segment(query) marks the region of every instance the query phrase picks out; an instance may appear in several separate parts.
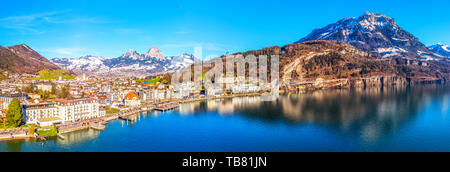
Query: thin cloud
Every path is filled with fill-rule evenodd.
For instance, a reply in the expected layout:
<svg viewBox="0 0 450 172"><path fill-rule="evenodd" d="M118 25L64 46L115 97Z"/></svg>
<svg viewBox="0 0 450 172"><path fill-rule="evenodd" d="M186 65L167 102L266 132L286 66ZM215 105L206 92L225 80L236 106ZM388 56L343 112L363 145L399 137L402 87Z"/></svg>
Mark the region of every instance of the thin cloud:
<svg viewBox="0 0 450 172"><path fill-rule="evenodd" d="M9 21L15 23L21 23L23 24L32 22L39 19L46 20L51 16L62 14L70 12L70 10L66 10L62 11L58 11L39 13L31 14L27 15L17 16L12 16L0 19L0 21Z"/></svg>
<svg viewBox="0 0 450 172"><path fill-rule="evenodd" d="M184 43L166 44L161 47L168 48L188 48L201 47L205 50L214 51L225 51L229 47L221 44L211 43L198 43L192 42L194 43Z"/></svg>
<svg viewBox="0 0 450 172"><path fill-rule="evenodd" d="M189 34L192 32L184 31L177 31L179 32L175 32L175 34L179 34L184 35Z"/></svg>
<svg viewBox="0 0 450 172"><path fill-rule="evenodd" d="M104 20L100 18L96 17L69 17L68 15L72 10L64 10L62 11L57 11L38 13L26 15L5 17L0 19L0 27L19 31L20 33L24 33L41 34L46 32L45 26L49 24L72 24L85 23L98 24L111 23L111 21Z"/></svg>
<svg viewBox="0 0 450 172"><path fill-rule="evenodd" d="M115 29L115 32L118 34L129 35L136 34L140 34L144 31L137 29L121 28L119 29Z"/></svg>
<svg viewBox="0 0 450 172"><path fill-rule="evenodd" d="M52 57L61 58L71 58L84 56L89 54L90 55L99 55L99 52L83 48L75 47L71 47L67 48L59 48L43 49L39 49L38 51L51 55Z"/></svg>
<svg viewBox="0 0 450 172"><path fill-rule="evenodd" d="M111 21L103 20L103 19L96 17L77 18L66 19L62 18L55 18L57 17L52 18L48 17L47 19L46 17L46 21L50 23L57 24L67 24L80 23L84 23L99 24L114 23Z"/></svg>

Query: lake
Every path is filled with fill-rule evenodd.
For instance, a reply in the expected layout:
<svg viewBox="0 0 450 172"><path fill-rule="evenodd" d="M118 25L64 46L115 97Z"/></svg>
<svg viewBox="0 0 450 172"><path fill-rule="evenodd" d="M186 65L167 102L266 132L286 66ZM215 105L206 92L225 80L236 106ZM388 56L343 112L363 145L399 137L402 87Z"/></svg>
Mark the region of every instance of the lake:
<svg viewBox="0 0 450 172"><path fill-rule="evenodd" d="M0 151L48 152L73 151L78 152L93 151L98 152L121 151L168 152L255 152L265 152L356 151L450 151L450 88L446 85L428 85L423 86L396 88L347 89L318 91L308 93L284 94L276 101L265 101L259 97L243 97L221 100L212 100L183 104L177 110L168 112L154 112L142 113L138 116L136 121L128 121L118 120L108 123L105 131L86 130L65 134L66 139L53 138L46 142L26 141L0 141Z"/></svg>

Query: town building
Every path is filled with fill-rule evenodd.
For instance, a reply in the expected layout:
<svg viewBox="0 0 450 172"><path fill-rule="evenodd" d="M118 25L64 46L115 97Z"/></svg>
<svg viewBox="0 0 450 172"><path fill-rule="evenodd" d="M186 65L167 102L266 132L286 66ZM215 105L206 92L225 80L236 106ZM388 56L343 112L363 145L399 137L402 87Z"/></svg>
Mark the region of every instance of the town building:
<svg viewBox="0 0 450 172"><path fill-rule="evenodd" d="M8 107L6 106L8 106L4 101L0 101L0 110L7 109Z"/></svg>
<svg viewBox="0 0 450 172"><path fill-rule="evenodd" d="M208 91L206 92L207 96L214 97L222 96L224 92L223 88L221 87L211 87L213 88L209 88L205 91Z"/></svg>
<svg viewBox="0 0 450 172"><path fill-rule="evenodd" d="M37 104L25 105L24 110L25 119L27 124L44 124L46 125L50 123L56 124L61 122L73 122L91 119L101 117L106 115L106 112L101 112L99 102L94 99L86 98L80 99L74 99L66 100L64 99L58 100L54 103L43 103Z"/></svg>
<svg viewBox="0 0 450 172"><path fill-rule="evenodd" d="M62 124L63 122L64 121L60 118L58 117L53 118L39 119L38 118L37 123L40 127L45 127L55 125Z"/></svg>
<svg viewBox="0 0 450 172"><path fill-rule="evenodd" d="M50 92L52 89L52 85L50 84L39 84L35 86L39 89L38 90L46 91Z"/></svg>
<svg viewBox="0 0 450 172"><path fill-rule="evenodd" d="M95 99L87 98L81 98L79 99L75 99L67 100L63 99L56 101L56 106L58 106L59 113L61 118L65 121L79 121L84 120L101 117L100 114L99 106L100 107L99 103Z"/></svg>
<svg viewBox="0 0 450 172"><path fill-rule="evenodd" d="M22 102L28 99L28 95L26 94L2 94L4 95L0 95L0 101L1 101L5 102L3 103L6 107L5 109L7 109L7 106L10 104L13 99L17 99L21 101Z"/></svg>
<svg viewBox="0 0 450 172"><path fill-rule="evenodd" d="M6 118L6 112L3 108L1 111L0 109L0 122L4 122L4 121Z"/></svg>
<svg viewBox="0 0 450 172"><path fill-rule="evenodd" d="M41 95L32 93L28 94L28 96L32 99L40 99L41 97Z"/></svg>
<svg viewBox="0 0 450 172"><path fill-rule="evenodd" d="M138 95L132 91L130 91L124 98L124 100L125 106L136 107L134 106L138 106L142 103L141 102L139 95Z"/></svg>

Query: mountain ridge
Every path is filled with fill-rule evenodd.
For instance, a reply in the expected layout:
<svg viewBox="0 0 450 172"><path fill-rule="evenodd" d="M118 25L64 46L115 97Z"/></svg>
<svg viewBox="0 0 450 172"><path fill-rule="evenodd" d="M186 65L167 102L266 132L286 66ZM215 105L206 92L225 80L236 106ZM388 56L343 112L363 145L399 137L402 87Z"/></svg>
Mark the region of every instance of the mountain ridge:
<svg viewBox="0 0 450 172"><path fill-rule="evenodd" d="M441 57L428 49L424 44L420 42L418 38L413 35L399 26L397 24L394 19L380 13L373 13L367 12L362 16L342 19L335 23L313 30L310 34L294 43L299 43L307 41L318 40L340 41L348 43L362 50L378 54L386 58L393 57L403 57L430 60L440 59Z"/></svg>
<svg viewBox="0 0 450 172"><path fill-rule="evenodd" d="M154 46L150 48L150 50L143 54L141 54L134 50L125 51L121 56L114 58L87 56L76 58L65 58L61 59L57 58L51 59L54 63L65 69L73 71L78 74L98 75L107 76L126 76L147 75L151 75L169 72L188 66L198 60L192 55L188 54L184 54L177 56L171 56L165 57L159 49Z"/></svg>
<svg viewBox="0 0 450 172"><path fill-rule="evenodd" d="M313 41L308 41L286 45L282 47L278 46L267 47L262 49L236 53L232 54L231 57L253 55L259 58L260 55L265 55L269 57L273 55L279 55L280 85L281 89L312 89L341 88L362 87L395 85L400 86L421 83L447 83L450 79L450 70L448 61L438 61L436 60L428 61L420 59L407 59L399 57L383 58L378 54L365 51L345 42L339 41L317 40ZM259 69L252 69L248 65L246 73L249 71L256 71ZM227 56L219 57L224 61ZM272 73L268 67L268 74Z"/></svg>
<svg viewBox="0 0 450 172"><path fill-rule="evenodd" d="M22 45L17 45L6 47L0 46L0 69L15 73L24 74L22 73L33 74L37 74L40 70L47 69L52 70L61 69L60 67L52 63L52 62L35 51L27 45L21 44Z"/></svg>
<svg viewBox="0 0 450 172"><path fill-rule="evenodd" d="M439 43L428 47L429 49L435 53L445 57L450 58L450 47L449 45L441 44L443 43Z"/></svg>

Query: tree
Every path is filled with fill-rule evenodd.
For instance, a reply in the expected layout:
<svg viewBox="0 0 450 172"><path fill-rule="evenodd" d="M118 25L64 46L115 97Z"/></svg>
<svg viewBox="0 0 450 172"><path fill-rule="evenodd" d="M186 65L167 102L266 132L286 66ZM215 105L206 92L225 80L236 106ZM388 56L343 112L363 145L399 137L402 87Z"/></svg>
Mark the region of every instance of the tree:
<svg viewBox="0 0 450 172"><path fill-rule="evenodd" d="M54 95L56 94L57 90L55 85L52 85L51 90L51 94Z"/></svg>
<svg viewBox="0 0 450 172"><path fill-rule="evenodd" d="M30 85L24 88L24 92L29 93L33 93L34 91L34 86L35 85L31 84Z"/></svg>
<svg viewBox="0 0 450 172"><path fill-rule="evenodd" d="M34 135L35 133L36 128L34 126L30 126L28 131L28 135Z"/></svg>
<svg viewBox="0 0 450 172"><path fill-rule="evenodd" d="M46 99L50 98L50 93L51 92L47 91L40 90L39 93L41 96L43 100L48 100Z"/></svg>
<svg viewBox="0 0 450 172"><path fill-rule="evenodd" d="M66 87L62 87L60 92L58 96L60 98L69 98L70 97L70 93L68 89Z"/></svg>
<svg viewBox="0 0 450 172"><path fill-rule="evenodd" d="M8 126L15 127L16 127L20 126L24 117L20 103L21 102L17 99L13 99L9 105L8 108L7 116L7 120Z"/></svg>

